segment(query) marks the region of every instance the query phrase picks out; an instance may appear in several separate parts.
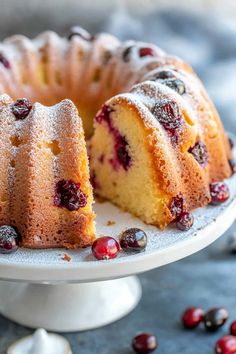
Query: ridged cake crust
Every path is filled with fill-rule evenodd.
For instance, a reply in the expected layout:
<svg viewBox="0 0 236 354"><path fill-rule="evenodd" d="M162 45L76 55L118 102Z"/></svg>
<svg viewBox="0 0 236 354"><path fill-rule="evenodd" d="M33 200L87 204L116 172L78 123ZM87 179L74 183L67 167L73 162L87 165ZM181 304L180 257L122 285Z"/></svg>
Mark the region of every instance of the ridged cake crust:
<svg viewBox="0 0 236 354"><path fill-rule="evenodd" d="M211 199L209 187L211 182L220 181L231 176L232 172L229 162L231 155L231 149L218 114L199 80L189 66L178 59L166 57L158 66L137 80L137 84L131 88L130 93L121 94L107 101L104 106L109 107L109 125L106 120L100 121L99 116L104 113L99 112L95 124L95 133L90 142L91 168L94 177L96 193L104 198L111 200L124 209L142 218L146 222L164 228L176 217L171 213L170 206L175 197L183 197L186 209L190 210L207 205ZM154 113L156 105L164 101L176 103L181 116L184 122L178 135L178 141L175 145L168 136L167 132ZM131 162L126 171L122 166L115 166L111 162L116 154L116 143L114 137L114 126L117 134L125 139ZM161 80L152 79L163 71L168 71L175 79L179 79L184 84L185 92L181 95ZM206 149L208 157L206 165L202 166L190 151L199 142L203 143ZM148 170L150 176L144 176ZM153 62L149 67L155 66ZM139 131L135 131L138 125ZM128 175L133 176L129 180Z"/></svg>
<svg viewBox="0 0 236 354"><path fill-rule="evenodd" d="M127 172L120 166L114 166L111 162L115 154L115 148L114 137L106 123L95 123L95 133L90 142L91 170L94 175L96 193L102 197L111 200L124 209L142 218L145 222L153 224L163 228L167 226L174 218L170 211L171 200L178 196L183 196L188 210L207 205L211 201L209 185L212 181L218 181L228 177L232 174L225 151L224 140L224 135L218 133L211 139L199 134L193 112L175 93L151 83L145 83L143 96L140 91L142 85L133 89L132 93L119 95L105 103L111 108L110 118L119 135L125 138L128 144L128 151L130 155L131 163ZM156 102L156 96L176 100L185 120L185 124L181 134L181 138L177 146L173 146L162 127L157 121L151 112L152 104ZM217 162L219 169L212 167L210 162L204 169L195 159L189 150L200 138L206 143L209 155L209 161L213 161L216 149L219 155ZM148 98L145 87L147 85L150 97ZM155 85L152 90L151 85Z"/></svg>
<svg viewBox="0 0 236 354"><path fill-rule="evenodd" d="M209 204L210 198L209 183L229 177L232 172L228 161L232 158L230 145L217 112L191 67L180 59L167 54L154 45L141 42L127 41L122 43L116 38L104 33L93 36L77 34L64 39L53 32L44 32L32 40L18 34L0 43L0 53L4 60L0 65L0 120L0 162L3 167L0 171L0 224L9 224L18 228L22 238L22 245L28 247L81 247L92 243L94 236L92 198L83 128L87 139L94 134L88 143L91 160L91 178L96 193L138 216L146 222L163 228L174 219L170 206L174 198L182 197L188 210ZM70 211L52 204L55 185L61 180L72 180L79 184L88 199L86 206L76 211ZM12 102L20 97L26 97L35 103L28 117L21 121L16 121L11 111ZM171 111L177 120L165 122L168 116L162 116L164 110ZM96 113L95 130L93 134L93 120ZM75 106L78 108L83 124L77 113Z"/></svg>
<svg viewBox="0 0 236 354"><path fill-rule="evenodd" d="M50 30L39 35L32 40L22 35L15 35L4 40L0 45L0 52L10 63L9 70L0 64L0 94L7 93L15 100L21 97L26 97L33 102L39 102L45 105L53 105L66 98L71 99L78 108L83 120L83 125L86 137L92 134L93 119L102 104L109 98L117 94L128 90L146 73L168 59L162 50L153 45L149 44L153 49L156 57L143 57L141 61L138 54L138 48L148 45L142 42L127 41L122 43L114 36L104 33L98 34L90 41L78 36L73 36L70 40L61 37ZM134 48L124 62L124 53L130 47Z"/></svg>
<svg viewBox="0 0 236 354"><path fill-rule="evenodd" d="M22 236L22 246L36 248L62 247L75 248L89 245L94 239L95 230L93 221L94 215L92 208L93 197L89 177L87 154L81 120L78 115L76 108L71 101L65 100L53 107L45 107L38 103L34 104L32 110L24 120L16 120L11 109L13 102L6 94L0 97L0 162L1 166L0 175L0 225L14 225ZM56 185L60 180L72 180L80 184L81 189L87 198L87 205L79 210L71 211L54 205Z"/></svg>

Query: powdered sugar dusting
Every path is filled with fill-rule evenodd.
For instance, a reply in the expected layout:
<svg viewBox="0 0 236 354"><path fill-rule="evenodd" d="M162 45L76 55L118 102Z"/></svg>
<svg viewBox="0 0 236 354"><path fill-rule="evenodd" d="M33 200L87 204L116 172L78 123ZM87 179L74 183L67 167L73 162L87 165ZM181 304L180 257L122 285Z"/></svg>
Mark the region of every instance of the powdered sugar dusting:
<svg viewBox="0 0 236 354"><path fill-rule="evenodd" d="M73 52L73 48L81 50L80 57L76 51L76 56L70 57L70 63L74 65L73 70L82 63L87 70L81 70L74 83L74 98L79 91L84 92L81 82L89 87L86 93L85 102L95 101L101 94L101 87L106 92L102 98L107 99L110 92L117 93L121 91L129 91L134 83L145 80L132 88L130 93L123 94L117 97L126 98L131 108L134 102L146 123L153 127L160 127L150 112L159 99L173 99L183 111L187 112L197 126L199 121L197 113L203 101L206 114L210 117L212 110L208 101L201 92L202 87L198 80L184 63L178 59L168 56L161 50L154 45L141 42L128 41L120 44L117 38L103 34L97 37L92 45L97 46L95 52L91 43L86 46L81 39L69 41L52 32L45 32L32 41L22 36L15 36L0 44L0 48L7 53L13 69L10 73L4 70L2 88L8 93L28 93L40 100L39 92L44 95L53 93L57 97L61 97L65 94L71 96L70 92L65 92L65 88L69 88L71 81L67 79L66 70L73 76L69 66L64 70L67 56ZM53 107L46 107L36 102L31 113L25 120L14 122L13 134L22 141L30 135L33 143L38 143L38 135L42 141L53 140L57 141L61 135L67 135L73 140L79 123L75 108L69 100L66 100ZM187 236L192 235L193 229L188 233L184 234L167 230L165 234L165 240L162 239L163 233L157 238L158 231L152 227L148 227L128 214L123 213L109 204L96 205L98 216L98 231L102 234L109 231L101 225L109 209L109 218L117 222L108 229L115 237L122 226L132 223L136 226L140 225L150 233L150 240L148 252L158 248L169 247L178 237L183 240ZM37 75L31 75L35 85L22 85L22 75L23 69L19 62L23 58L27 58L30 52L35 53L39 64L42 64L40 50L47 46L46 63L40 73L50 73L49 81L45 80L38 85ZM148 80L151 74L163 67L172 69L179 68L175 75L185 82L189 95L181 96L160 82ZM14 263L21 256L21 262L28 262L27 258L31 259L32 251L21 250L16 254L4 259L4 263L12 259ZM49 257L46 262L43 255L44 264L59 262L56 258L56 251L34 251L36 259L38 254L44 254ZM72 259L83 261L89 257L88 250L82 250L76 253L72 253ZM71 113L71 126L59 124L59 113L65 117L67 112ZM140 57L138 50L143 47L148 47L156 54ZM105 66L102 60L104 53L107 49L112 50L110 61ZM123 59L124 51L130 46L130 51L128 60ZM57 159L54 158L54 172L58 175ZM43 130L38 123L44 116L48 118L43 120ZM8 102L7 96L1 96L1 102ZM14 175L11 170L10 180L13 186ZM34 126L32 130L28 122L30 118ZM13 146L13 156L16 157L16 148ZM98 69L98 75L94 77L94 69ZM29 66L30 70L34 70L34 66ZM77 143L78 152L81 144ZM110 83L109 74L113 77ZM203 222L202 215L198 219ZM51 67L53 61L56 67ZM34 159L34 156L30 155L30 159ZM115 261L122 259L122 255ZM88 62L84 61L86 56ZM48 61L51 65L49 68ZM223 210L219 209L219 213Z"/></svg>

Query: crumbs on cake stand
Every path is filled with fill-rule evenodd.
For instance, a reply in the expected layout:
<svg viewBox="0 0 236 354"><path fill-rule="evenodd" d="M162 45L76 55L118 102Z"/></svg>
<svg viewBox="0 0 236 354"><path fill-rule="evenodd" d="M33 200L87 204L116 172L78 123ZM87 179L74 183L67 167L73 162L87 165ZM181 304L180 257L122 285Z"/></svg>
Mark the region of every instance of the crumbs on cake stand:
<svg viewBox="0 0 236 354"><path fill-rule="evenodd" d="M62 255L62 260L67 261L65 262L70 262L71 261L71 257L66 253L64 253L63 257Z"/></svg>
<svg viewBox="0 0 236 354"><path fill-rule="evenodd" d="M106 224L107 226L111 226L115 224L116 224L116 222L111 220L108 220Z"/></svg>

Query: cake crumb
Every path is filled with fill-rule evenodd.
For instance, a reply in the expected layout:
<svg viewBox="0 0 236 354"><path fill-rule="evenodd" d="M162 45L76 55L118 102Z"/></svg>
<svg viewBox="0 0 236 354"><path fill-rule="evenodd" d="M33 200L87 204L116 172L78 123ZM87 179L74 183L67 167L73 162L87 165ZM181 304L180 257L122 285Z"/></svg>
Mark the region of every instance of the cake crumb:
<svg viewBox="0 0 236 354"><path fill-rule="evenodd" d="M106 225L108 226L112 226L112 225L116 224L116 222L111 220L108 220Z"/></svg>
<svg viewBox="0 0 236 354"><path fill-rule="evenodd" d="M70 262L71 261L71 257L67 254L65 253L63 257L61 258L65 261Z"/></svg>

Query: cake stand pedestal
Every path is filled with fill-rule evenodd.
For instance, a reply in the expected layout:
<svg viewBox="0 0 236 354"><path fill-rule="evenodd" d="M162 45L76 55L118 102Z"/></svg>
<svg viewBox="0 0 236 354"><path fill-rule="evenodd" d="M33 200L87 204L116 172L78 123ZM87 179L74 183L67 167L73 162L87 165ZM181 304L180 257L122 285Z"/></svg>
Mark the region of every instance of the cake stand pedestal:
<svg viewBox="0 0 236 354"><path fill-rule="evenodd" d="M110 235L116 238L123 229L130 227L138 227L144 229L148 236L148 244L145 252L137 254L129 254L121 252L117 258L109 261L98 261L94 259L89 248L77 251L51 250L33 250L19 249L15 254L7 255L0 255L0 310L1 314L18 323L33 328L43 327L48 330L63 332L81 331L96 328L113 322L121 318L135 308L141 297L141 288L138 278L132 275L150 270L181 259L198 251L209 245L222 235L233 223L236 217L236 175L227 181L231 191L231 198L221 206L202 208L194 212L195 222L193 228L187 232L182 232L169 228L164 231L159 231L156 227L143 224L140 220L122 211L108 203L96 204L97 222L98 235ZM64 260L65 253L72 259L68 262Z"/></svg>
<svg viewBox="0 0 236 354"><path fill-rule="evenodd" d="M135 308L141 297L141 287L137 277L131 276L122 279L88 283L60 285L19 283L9 282L0 282L0 288L1 310L5 317L25 326L35 328L45 328L52 331L66 332L86 330L96 328L110 323L123 317Z"/></svg>

